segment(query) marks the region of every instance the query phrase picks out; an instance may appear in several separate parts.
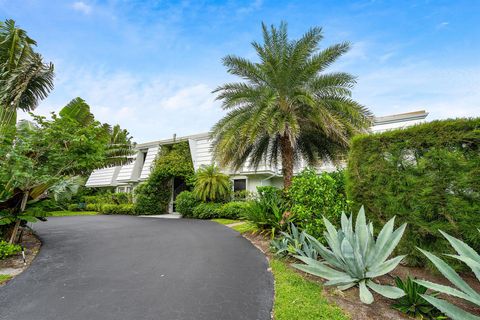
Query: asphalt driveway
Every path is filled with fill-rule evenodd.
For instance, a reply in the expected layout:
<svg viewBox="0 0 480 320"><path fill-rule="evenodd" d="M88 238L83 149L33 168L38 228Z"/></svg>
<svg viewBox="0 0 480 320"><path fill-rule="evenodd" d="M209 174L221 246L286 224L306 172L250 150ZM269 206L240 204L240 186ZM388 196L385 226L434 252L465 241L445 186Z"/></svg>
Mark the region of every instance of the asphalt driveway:
<svg viewBox="0 0 480 320"><path fill-rule="evenodd" d="M270 319L273 296L273 279L264 255L236 232L214 222L183 219L160 219L123 216L80 216L51 218L48 222L35 224L35 228L43 243L42 249L30 268L0 289L0 319L23 320L154 320L221 320L234 319L263 320Z"/></svg>

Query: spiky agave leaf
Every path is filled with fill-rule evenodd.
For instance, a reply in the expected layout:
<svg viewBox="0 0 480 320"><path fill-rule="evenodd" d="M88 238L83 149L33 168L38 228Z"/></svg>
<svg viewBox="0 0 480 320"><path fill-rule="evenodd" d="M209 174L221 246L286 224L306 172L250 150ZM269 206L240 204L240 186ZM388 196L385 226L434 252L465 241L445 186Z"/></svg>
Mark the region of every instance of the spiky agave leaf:
<svg viewBox="0 0 480 320"><path fill-rule="evenodd" d="M353 218L342 214L341 221L341 227L338 231L329 220L324 218L326 230L324 236L330 248L325 247L316 239L311 240L318 249L319 254L325 261L319 261L305 258L300 256L295 257L306 264L293 264L294 267L305 272L319 276L328 280L325 285L337 286L341 291L358 285L360 290L360 298L362 302L368 304L373 302L373 296L369 289L388 298L395 299L401 297L405 294L401 289L391 286L377 284L371 280L390 272L401 262L404 256L398 256L387 260L400 240L406 228L406 223L394 231L394 217L383 227L376 241L374 236L372 223L367 223L363 206L361 207L353 228Z"/></svg>
<svg viewBox="0 0 480 320"><path fill-rule="evenodd" d="M435 266L442 274L454 287L439 284L424 280L413 280L417 283L435 291L466 300L480 307L480 294L473 289L459 276L457 272L444 261L435 255L427 251L418 248ZM440 230L440 231L456 251L458 255L447 255L463 262L469 266L480 282L480 257L476 251L462 241ZM422 297L454 320L479 320L480 317L471 314L444 300L434 297L426 295L422 295Z"/></svg>

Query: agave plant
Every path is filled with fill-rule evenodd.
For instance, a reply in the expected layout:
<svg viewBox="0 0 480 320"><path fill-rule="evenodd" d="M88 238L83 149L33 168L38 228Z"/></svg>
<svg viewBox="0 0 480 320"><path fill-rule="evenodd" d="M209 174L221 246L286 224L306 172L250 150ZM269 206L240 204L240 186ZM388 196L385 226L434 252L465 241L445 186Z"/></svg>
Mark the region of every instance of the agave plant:
<svg viewBox="0 0 480 320"><path fill-rule="evenodd" d="M327 279L326 286L336 286L342 291L358 285L360 298L363 303L370 304L374 299L370 289L388 298L395 299L405 296L403 290L392 286L376 284L372 279L389 273L400 263L404 256L400 256L387 260L399 242L406 227L406 223L394 231L394 218L387 222L375 240L372 223L367 224L363 205L357 217L354 231L352 214L349 218L343 213L341 219L341 228L337 231L330 221L324 217L324 223L327 230L324 234L326 240L330 248L327 248L318 242L319 255L326 261L318 261L307 257L295 256L306 264L293 264L294 267L305 272Z"/></svg>
<svg viewBox="0 0 480 320"><path fill-rule="evenodd" d="M470 287L446 262L429 252L418 248L455 287L437 284L426 280L414 280L418 283L432 290L466 300L480 307L480 294ZM480 256L477 252L464 242L441 231L439 232L446 238L457 253L457 255L447 254L445 255L464 262L472 271L480 282ZM444 300L434 297L426 295L422 295L422 297L454 320L479 320L480 318L465 311Z"/></svg>
<svg viewBox="0 0 480 320"><path fill-rule="evenodd" d="M316 243L318 241L306 233L306 231L299 232L298 228L292 223L290 226L290 232L281 232L281 236L276 239L271 241L271 248L275 253L275 254L280 256L291 255L298 255L309 258L317 260L318 258L318 247Z"/></svg>

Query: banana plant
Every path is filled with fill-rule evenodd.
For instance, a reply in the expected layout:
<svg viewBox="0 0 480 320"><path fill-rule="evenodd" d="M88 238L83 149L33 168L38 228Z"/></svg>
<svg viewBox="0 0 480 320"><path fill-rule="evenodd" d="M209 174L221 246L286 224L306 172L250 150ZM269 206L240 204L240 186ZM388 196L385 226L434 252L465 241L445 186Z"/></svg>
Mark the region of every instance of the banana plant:
<svg viewBox="0 0 480 320"><path fill-rule="evenodd" d="M371 222L367 224L363 205L357 216L354 230L353 215L348 218L343 212L341 218L341 227L338 231L327 218L323 218L326 229L324 235L329 247L325 247L317 240L316 245L324 262L301 256L294 256L306 264L293 264L294 267L300 270L327 279L326 286L336 286L342 291L358 285L360 300L366 304L371 304L374 300L370 289L390 299L397 299L405 295L404 291L392 286L376 284L372 279L386 274L395 269L405 256L399 256L387 260L399 242L406 228L406 223L394 231L394 218L387 222L380 232L377 238L374 237L373 225Z"/></svg>
<svg viewBox="0 0 480 320"><path fill-rule="evenodd" d="M458 274L457 272L444 261L435 255L427 251L418 248L435 266L442 274L454 287L442 285L425 280L414 280L419 284L424 286L432 290L442 293L468 301L479 307L480 307L480 293L471 288ZM480 255L468 245L462 241L440 230L441 234L446 238L457 253L456 255L446 254L445 255L458 260L466 264L472 271L480 282ZM454 320L479 320L480 318L444 300L428 295L420 295L426 300Z"/></svg>

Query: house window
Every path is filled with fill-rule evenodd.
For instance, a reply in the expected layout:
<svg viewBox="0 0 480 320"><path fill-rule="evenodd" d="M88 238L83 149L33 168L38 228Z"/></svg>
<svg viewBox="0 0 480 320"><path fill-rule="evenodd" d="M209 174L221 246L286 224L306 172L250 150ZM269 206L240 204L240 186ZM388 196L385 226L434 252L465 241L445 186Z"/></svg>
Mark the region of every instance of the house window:
<svg viewBox="0 0 480 320"><path fill-rule="evenodd" d="M234 178L233 183L234 192L246 190L246 179L235 179Z"/></svg>

